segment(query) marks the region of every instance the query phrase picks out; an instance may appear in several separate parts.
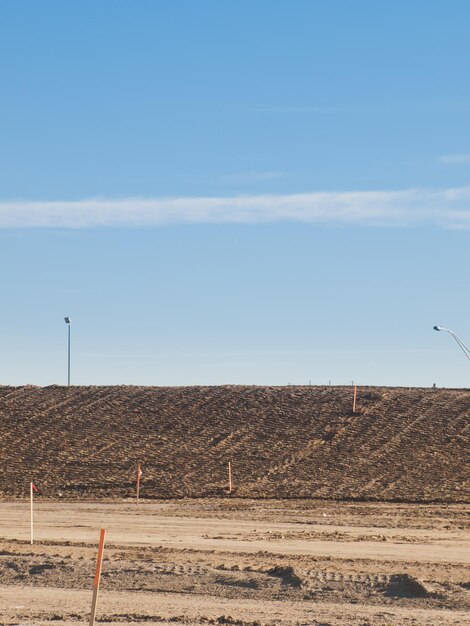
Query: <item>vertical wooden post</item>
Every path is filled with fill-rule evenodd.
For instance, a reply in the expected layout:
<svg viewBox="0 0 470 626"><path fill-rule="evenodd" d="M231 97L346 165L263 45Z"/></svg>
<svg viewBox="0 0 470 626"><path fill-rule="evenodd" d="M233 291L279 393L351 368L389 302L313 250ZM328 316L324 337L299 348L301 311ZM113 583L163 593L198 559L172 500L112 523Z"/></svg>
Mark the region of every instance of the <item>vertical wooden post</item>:
<svg viewBox="0 0 470 626"><path fill-rule="evenodd" d="M137 473L136 492L136 499L137 503L139 502L140 492L140 483L142 472L140 462L137 467Z"/></svg>
<svg viewBox="0 0 470 626"><path fill-rule="evenodd" d="M31 480L30 485L30 542L33 546L34 536L33 513L33 483Z"/></svg>
<svg viewBox="0 0 470 626"><path fill-rule="evenodd" d="M232 493L232 468L230 460L228 463L228 480L229 490L228 488L229 493Z"/></svg>
<svg viewBox="0 0 470 626"><path fill-rule="evenodd" d="M353 406L353 413L357 412L356 411L356 407L357 391L357 387L358 386L354 385Z"/></svg>
<svg viewBox="0 0 470 626"><path fill-rule="evenodd" d="M104 546L106 531L105 529L101 529L100 534L100 538L99 543L95 577L93 584L93 595L89 626L94 626L95 622L96 613L98 597L101 574Z"/></svg>

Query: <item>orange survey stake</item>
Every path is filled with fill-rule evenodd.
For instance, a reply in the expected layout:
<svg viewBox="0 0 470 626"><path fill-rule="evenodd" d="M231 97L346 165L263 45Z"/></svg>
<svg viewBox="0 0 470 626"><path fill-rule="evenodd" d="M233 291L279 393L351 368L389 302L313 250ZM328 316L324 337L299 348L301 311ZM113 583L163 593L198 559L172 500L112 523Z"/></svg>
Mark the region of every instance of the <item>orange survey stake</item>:
<svg viewBox="0 0 470 626"><path fill-rule="evenodd" d="M96 571L94 580L93 585L93 594L89 625L94 626L95 622L96 612L98 600L99 587L100 581L102 564L106 529L101 529L100 534L99 544L96 567Z"/></svg>

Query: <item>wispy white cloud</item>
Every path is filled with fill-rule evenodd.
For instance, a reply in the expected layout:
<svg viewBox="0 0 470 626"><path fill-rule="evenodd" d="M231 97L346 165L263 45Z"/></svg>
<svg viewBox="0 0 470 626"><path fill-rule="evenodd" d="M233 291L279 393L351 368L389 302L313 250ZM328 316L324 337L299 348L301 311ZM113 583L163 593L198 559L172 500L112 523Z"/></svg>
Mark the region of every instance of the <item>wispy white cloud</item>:
<svg viewBox="0 0 470 626"><path fill-rule="evenodd" d="M0 228L27 228L44 227L55 228L130 227L152 227L167 224L192 223L261 223L287 221L310 223L336 223L378 226L400 225L405 226L428 223L450 228L470 228L470 186L437 190L417 188L393 191L364 191L318 192L295 194L240 195L229 197L170 197L148 198L137 197L116 199L108 198L94 198L70 201L0 201Z"/></svg>
<svg viewBox="0 0 470 626"><path fill-rule="evenodd" d="M456 154L444 155L438 158L440 162L446 164L459 164L470 163L470 153L462 153L460 154Z"/></svg>

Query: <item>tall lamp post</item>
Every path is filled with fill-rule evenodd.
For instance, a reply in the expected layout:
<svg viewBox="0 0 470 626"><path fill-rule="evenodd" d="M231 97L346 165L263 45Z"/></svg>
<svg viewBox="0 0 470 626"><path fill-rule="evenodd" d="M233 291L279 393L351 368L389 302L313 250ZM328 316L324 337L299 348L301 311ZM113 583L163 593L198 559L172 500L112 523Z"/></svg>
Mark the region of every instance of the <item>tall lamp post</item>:
<svg viewBox="0 0 470 626"><path fill-rule="evenodd" d="M452 336L459 346L464 353L466 357L470 360L470 350L458 337L453 331L447 328L442 327L438 325L436 325L432 328L436 331L444 331L448 333Z"/></svg>
<svg viewBox="0 0 470 626"><path fill-rule="evenodd" d="M68 343L68 347L67 370L68 376L67 378L68 382L68 386L70 386L71 382L71 318L67 316L64 319L67 326Z"/></svg>

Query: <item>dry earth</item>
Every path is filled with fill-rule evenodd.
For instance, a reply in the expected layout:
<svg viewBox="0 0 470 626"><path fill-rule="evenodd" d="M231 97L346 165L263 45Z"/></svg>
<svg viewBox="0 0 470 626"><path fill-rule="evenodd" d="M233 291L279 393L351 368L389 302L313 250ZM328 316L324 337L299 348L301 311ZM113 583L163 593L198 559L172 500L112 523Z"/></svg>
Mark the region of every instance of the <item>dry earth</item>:
<svg viewBox="0 0 470 626"><path fill-rule="evenodd" d="M425 626L470 625L470 517L470 390L406 389L359 387L357 409L353 412L351 387L33 387L0 387L0 623L21 626L60 623L66 626L87 622L99 527L108 529L99 611L99 623L261 626ZM36 508L36 543L29 545L28 481L32 480L39 486ZM142 501L138 505L128 498L134 494L137 463L143 464ZM227 498L227 462L233 463L234 493Z"/></svg>
<svg viewBox="0 0 470 626"><path fill-rule="evenodd" d="M35 512L37 542L29 544L29 502L20 500L0 503L0 624L86 624L89 615L99 527L107 527L107 541L98 614L100 624L161 624L190 625L225 624L243 626L315 626L466 625L470 623L470 506L463 504L338 503L315 500L254 500L226 498L135 503L127 500L109 502L43 501L38 497Z"/></svg>
<svg viewBox="0 0 470 626"><path fill-rule="evenodd" d="M237 496L263 498L306 497L340 499L470 503L470 390L358 387L357 411L352 411L353 391L351 387L245 387L239 386L162 388L154 387L0 387L0 497L27 495L28 481L34 479L44 497L125 497L133 494L137 462L144 466L143 498L222 496L227 486L227 462L232 461Z"/></svg>

